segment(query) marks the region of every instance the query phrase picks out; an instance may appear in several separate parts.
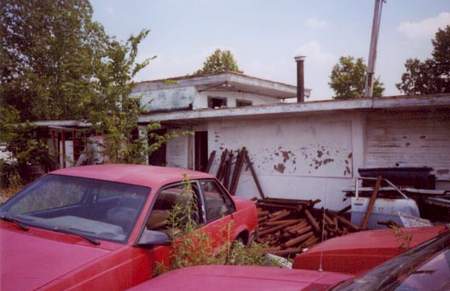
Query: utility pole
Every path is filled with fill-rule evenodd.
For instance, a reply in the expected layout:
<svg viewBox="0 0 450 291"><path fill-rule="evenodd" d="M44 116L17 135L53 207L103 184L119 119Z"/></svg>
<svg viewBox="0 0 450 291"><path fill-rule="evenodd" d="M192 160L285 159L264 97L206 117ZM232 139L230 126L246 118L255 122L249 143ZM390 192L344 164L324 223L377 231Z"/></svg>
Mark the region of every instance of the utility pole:
<svg viewBox="0 0 450 291"><path fill-rule="evenodd" d="M382 10L382 6L385 0L375 0L375 4L374 11L372 27L369 53L368 64L366 76L365 88L364 93L365 97L373 97L373 80L375 68L375 64L377 52L377 45L380 25L381 19Z"/></svg>

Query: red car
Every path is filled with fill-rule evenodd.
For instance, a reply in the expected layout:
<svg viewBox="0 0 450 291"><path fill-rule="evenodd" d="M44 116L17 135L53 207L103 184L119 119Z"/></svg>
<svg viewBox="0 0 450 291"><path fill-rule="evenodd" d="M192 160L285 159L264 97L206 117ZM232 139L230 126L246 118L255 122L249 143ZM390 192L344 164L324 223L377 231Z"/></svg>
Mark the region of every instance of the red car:
<svg viewBox="0 0 450 291"><path fill-rule="evenodd" d="M155 262L169 260L169 238L163 231L168 214L174 205L195 198L198 203L195 219L208 234L213 235L219 230L231 225L232 238L246 242L252 238L257 224L257 215L254 203L232 197L214 177L208 174L181 169L134 165L98 165L57 170L37 180L2 205L0 209L0 263L1 267L0 290L29 290L34 289L57 290L67 289L86 290L116 290L128 288L151 278ZM183 179L185 173L188 177L192 188L191 197L186 197Z"/></svg>
<svg viewBox="0 0 450 291"><path fill-rule="evenodd" d="M302 270L282 269L274 267L248 266L226 266L213 265L209 266L199 266L180 269L166 273L149 281L132 288L132 291L196 291L200 290L211 291L233 290L234 291L284 291L315 290L313 291L326 290L340 282L353 278L351 276L344 274L306 270Z"/></svg>
<svg viewBox="0 0 450 291"><path fill-rule="evenodd" d="M176 270L162 275L132 288L133 291L194 291L201 290L208 291L231 290L235 291L268 290L297 290L330 290L334 291L367 290L450 290L450 233L448 230L401 254L390 259L361 276L356 276L331 272L294 269L290 270L271 267L227 266L199 266Z"/></svg>
<svg viewBox="0 0 450 291"><path fill-rule="evenodd" d="M321 267L325 271L351 274L355 275L364 273L387 260L400 254L418 245L435 237L444 232L448 232L448 227L444 225L431 227L403 228L396 234L392 229L384 229L359 232L331 239L318 244L307 251L296 256L294 261L293 268L300 269L304 269L317 270Z"/></svg>

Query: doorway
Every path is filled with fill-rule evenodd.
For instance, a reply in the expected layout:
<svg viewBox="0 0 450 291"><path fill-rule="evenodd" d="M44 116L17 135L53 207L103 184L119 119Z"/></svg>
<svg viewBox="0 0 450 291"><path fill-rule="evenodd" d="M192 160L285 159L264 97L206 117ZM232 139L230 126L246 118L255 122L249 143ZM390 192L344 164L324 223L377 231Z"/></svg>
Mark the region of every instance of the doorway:
<svg viewBox="0 0 450 291"><path fill-rule="evenodd" d="M208 161L208 132L206 131L196 131L195 134L194 153L195 151L195 160L194 167L195 165L195 170L202 171L206 169Z"/></svg>

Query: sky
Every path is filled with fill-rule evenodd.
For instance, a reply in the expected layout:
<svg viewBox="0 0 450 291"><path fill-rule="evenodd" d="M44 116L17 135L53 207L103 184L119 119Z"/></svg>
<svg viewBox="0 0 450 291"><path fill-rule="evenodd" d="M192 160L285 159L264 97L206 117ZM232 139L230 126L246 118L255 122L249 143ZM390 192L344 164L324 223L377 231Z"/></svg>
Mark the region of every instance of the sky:
<svg viewBox="0 0 450 291"><path fill-rule="evenodd" d="M217 48L231 50L235 57L241 70L248 75L296 85L295 55L305 55L305 87L312 89L310 100L330 99L333 93L328 84L331 70L341 56L363 57L367 61L373 13L374 0L323 0L319 1L295 0L130 0L91 0L94 10L94 19L103 24L107 32L123 40L145 28L150 30L150 34L140 45L139 60L156 56L149 65L136 76L137 81L172 77L190 74L200 68L206 58ZM429 57L432 50L431 40L438 28L450 24L450 0L387 0L383 7L375 74L386 85L384 95L396 95L401 94L394 85L400 81L406 59L415 57L422 59Z"/></svg>

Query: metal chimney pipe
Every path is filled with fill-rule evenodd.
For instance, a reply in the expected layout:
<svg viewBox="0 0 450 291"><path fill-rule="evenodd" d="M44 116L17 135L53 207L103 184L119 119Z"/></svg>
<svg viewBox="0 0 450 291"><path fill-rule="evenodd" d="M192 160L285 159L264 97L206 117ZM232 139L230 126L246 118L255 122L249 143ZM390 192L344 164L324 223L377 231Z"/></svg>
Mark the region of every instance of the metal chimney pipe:
<svg viewBox="0 0 450 291"><path fill-rule="evenodd" d="M294 58L297 64L297 102L299 103L303 103L305 98L304 97L305 92L304 81L304 62L305 56L297 56Z"/></svg>

